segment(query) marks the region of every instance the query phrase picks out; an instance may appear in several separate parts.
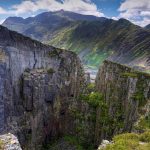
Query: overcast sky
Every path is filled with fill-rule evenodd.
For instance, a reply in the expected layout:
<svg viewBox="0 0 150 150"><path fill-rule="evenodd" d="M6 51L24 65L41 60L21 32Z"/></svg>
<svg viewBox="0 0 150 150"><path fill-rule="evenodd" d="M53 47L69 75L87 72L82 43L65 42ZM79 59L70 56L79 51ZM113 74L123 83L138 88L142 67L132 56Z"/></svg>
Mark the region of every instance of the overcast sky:
<svg viewBox="0 0 150 150"><path fill-rule="evenodd" d="M56 11L62 9L69 11L71 11L82 14L92 15L99 16L116 19L123 18L125 18L138 25L143 26L150 24L150 0L0 0L0 23L2 23L7 17L12 16L19 16L24 18L37 15L38 14L45 11Z"/></svg>

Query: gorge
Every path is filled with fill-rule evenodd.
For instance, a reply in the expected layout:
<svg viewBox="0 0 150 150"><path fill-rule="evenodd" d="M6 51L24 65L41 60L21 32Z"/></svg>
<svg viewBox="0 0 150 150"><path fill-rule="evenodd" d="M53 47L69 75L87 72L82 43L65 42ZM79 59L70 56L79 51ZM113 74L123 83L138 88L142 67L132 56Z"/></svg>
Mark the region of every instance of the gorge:
<svg viewBox="0 0 150 150"><path fill-rule="evenodd" d="M23 150L34 150L51 149L53 150L63 148L61 149L69 150L73 149L92 150L96 149L103 139L111 140L114 135L127 132L143 132L144 127L140 128L137 123L142 118L149 121L150 111L150 75L147 73L137 71L134 69L129 67L109 60L105 60L102 67L99 70L96 78L95 85L88 82L85 76L83 65L77 55L73 52L52 47L31 39L8 29L6 27L0 26L0 133L2 134L11 133L17 136Z"/></svg>

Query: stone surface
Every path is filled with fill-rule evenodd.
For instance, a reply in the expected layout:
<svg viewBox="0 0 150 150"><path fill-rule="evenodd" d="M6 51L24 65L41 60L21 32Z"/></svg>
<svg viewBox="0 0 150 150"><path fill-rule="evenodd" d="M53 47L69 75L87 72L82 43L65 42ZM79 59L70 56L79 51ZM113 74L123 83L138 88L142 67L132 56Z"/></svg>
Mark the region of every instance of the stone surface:
<svg viewBox="0 0 150 150"><path fill-rule="evenodd" d="M102 149L106 148L107 145L112 143L107 140L103 140L101 144L98 148L98 150L102 150Z"/></svg>
<svg viewBox="0 0 150 150"><path fill-rule="evenodd" d="M4 150L22 150L22 149L16 136L10 133L2 135L0 135L0 139L3 143L4 146Z"/></svg>
<svg viewBox="0 0 150 150"><path fill-rule="evenodd" d="M67 133L71 131L69 123L71 122L72 118L68 119L67 114L67 110L69 106L68 101L76 101L76 99L79 95L82 90L85 83L84 76L83 68L81 63L78 57L72 52L67 51L44 45L27 37L22 36L22 35L12 31L10 31L6 28L0 26L0 82L1 80L0 89L0 131L1 133L9 131L17 135L21 144L24 149L30 149L35 150L41 149L42 144L48 142L55 137L61 134Z"/></svg>

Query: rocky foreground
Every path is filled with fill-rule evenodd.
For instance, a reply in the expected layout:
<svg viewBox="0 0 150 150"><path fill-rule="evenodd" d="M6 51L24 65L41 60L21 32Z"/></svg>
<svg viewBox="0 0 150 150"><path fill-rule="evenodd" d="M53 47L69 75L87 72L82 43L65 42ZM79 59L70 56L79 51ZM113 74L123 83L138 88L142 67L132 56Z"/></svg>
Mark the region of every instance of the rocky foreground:
<svg viewBox="0 0 150 150"><path fill-rule="evenodd" d="M0 149L5 150L22 150L22 149L20 145L17 137L10 133L6 134L0 135L0 142L1 140L0 144L1 142L0 146L1 144Z"/></svg>

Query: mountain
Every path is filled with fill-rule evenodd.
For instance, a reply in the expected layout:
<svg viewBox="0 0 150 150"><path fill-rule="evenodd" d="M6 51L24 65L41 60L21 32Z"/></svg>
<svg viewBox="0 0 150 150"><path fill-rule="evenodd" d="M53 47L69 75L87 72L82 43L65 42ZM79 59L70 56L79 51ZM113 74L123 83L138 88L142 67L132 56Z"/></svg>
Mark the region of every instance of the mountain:
<svg viewBox="0 0 150 150"><path fill-rule="evenodd" d="M150 24L146 26L145 25L145 29L150 29Z"/></svg>
<svg viewBox="0 0 150 150"><path fill-rule="evenodd" d="M64 29L57 34L56 34L54 38L49 41L49 44L54 46L72 50L79 54L85 64L95 66L99 66L105 59L109 58L110 60L136 67L141 65L141 69L144 67L149 67L150 61L150 32L149 32L145 30L140 27L136 26L128 21L124 19L119 19L121 20L116 21L109 19L106 20L102 22L97 21L93 21L91 22L86 21L78 23L71 27L68 27Z"/></svg>
<svg viewBox="0 0 150 150"><path fill-rule="evenodd" d="M31 17L24 19L20 17L10 17L5 20L3 24L3 25L11 30L18 31L16 32L22 33L27 36L29 36L33 38L38 40L43 41L50 39L61 29L65 27L69 26L74 22L76 22L84 20L92 21L95 20L105 20L105 18L100 18L93 16L87 15L83 15L75 13L62 10L54 12L45 12L34 17Z"/></svg>
<svg viewBox="0 0 150 150"><path fill-rule="evenodd" d="M9 18L2 24L10 29L15 30L33 38L37 39L43 42L54 46L60 48L64 49L68 49L77 53L88 68L97 68L106 59L107 59L132 66L141 70L149 69L150 59L150 32L140 27L133 24L127 20L121 19L117 21L110 19L104 18L100 18L93 16L87 16L61 10L56 12L49 12L43 13L34 17L25 19L19 18Z"/></svg>

